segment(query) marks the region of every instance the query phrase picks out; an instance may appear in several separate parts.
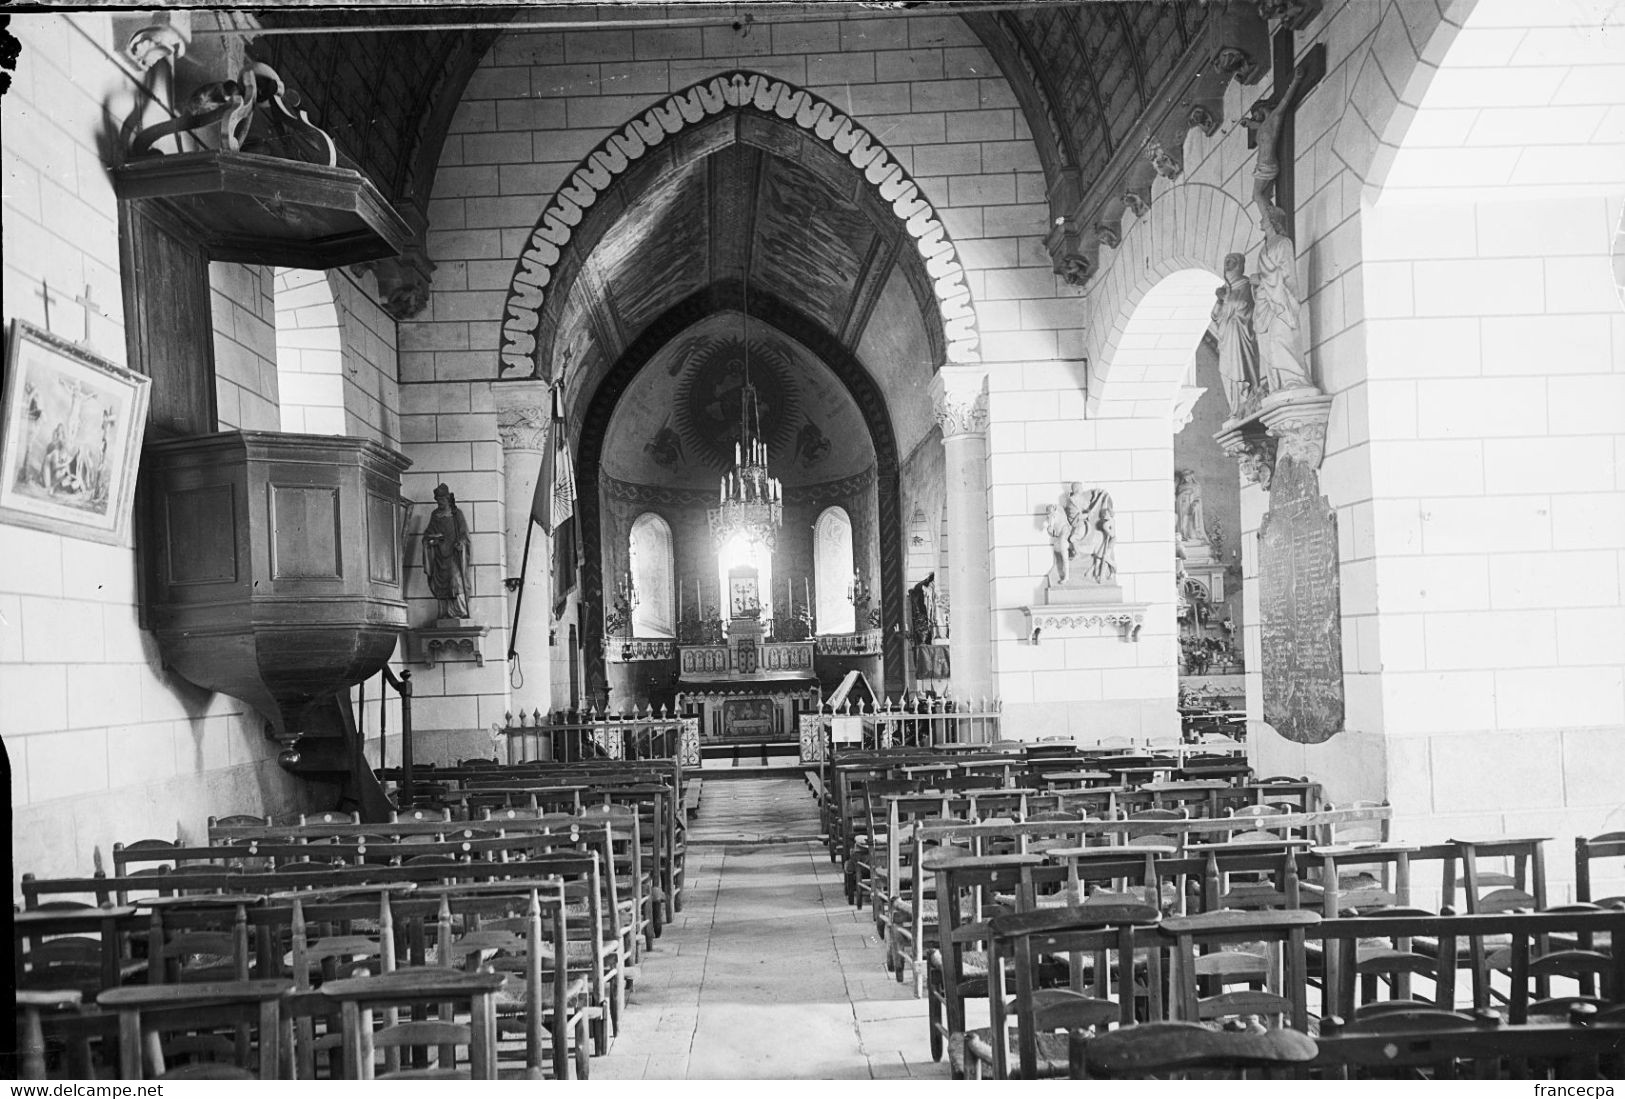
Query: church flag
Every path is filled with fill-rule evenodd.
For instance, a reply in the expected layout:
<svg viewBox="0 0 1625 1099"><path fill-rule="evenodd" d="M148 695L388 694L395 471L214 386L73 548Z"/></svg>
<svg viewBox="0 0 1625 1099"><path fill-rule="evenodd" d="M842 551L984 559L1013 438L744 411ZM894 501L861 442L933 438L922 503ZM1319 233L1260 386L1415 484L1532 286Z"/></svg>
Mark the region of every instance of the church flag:
<svg viewBox="0 0 1625 1099"><path fill-rule="evenodd" d="M533 495L532 518L547 534L552 535L573 513L576 494L573 476L573 468L562 410L561 386L555 385L551 393L550 439Z"/></svg>

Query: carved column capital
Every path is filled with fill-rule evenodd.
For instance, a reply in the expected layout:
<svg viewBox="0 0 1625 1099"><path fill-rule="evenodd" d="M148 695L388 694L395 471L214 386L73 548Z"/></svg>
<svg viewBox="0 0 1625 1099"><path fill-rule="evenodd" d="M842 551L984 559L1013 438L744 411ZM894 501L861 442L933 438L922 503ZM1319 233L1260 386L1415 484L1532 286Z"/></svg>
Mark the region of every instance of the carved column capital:
<svg viewBox="0 0 1625 1099"><path fill-rule="evenodd" d="M497 407L497 427L503 451L544 451L547 443L550 414L550 384L542 379L493 382L492 389Z"/></svg>
<svg viewBox="0 0 1625 1099"><path fill-rule="evenodd" d="M931 392L935 417L945 439L963 435L985 435L988 419L985 369L968 369L944 366L932 381Z"/></svg>

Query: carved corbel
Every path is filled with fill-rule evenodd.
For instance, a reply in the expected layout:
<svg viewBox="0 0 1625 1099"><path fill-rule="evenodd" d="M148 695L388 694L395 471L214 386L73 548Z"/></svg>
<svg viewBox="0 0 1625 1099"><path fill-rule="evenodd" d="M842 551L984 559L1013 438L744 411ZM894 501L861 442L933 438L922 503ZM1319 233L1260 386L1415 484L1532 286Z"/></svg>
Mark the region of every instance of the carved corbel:
<svg viewBox="0 0 1625 1099"><path fill-rule="evenodd" d="M1100 243L1115 250L1121 245L1121 234L1117 227L1102 223L1095 226L1094 232Z"/></svg>
<svg viewBox="0 0 1625 1099"><path fill-rule="evenodd" d="M1187 113L1187 123L1189 127L1201 130L1205 136L1211 137L1217 131L1222 114L1222 105L1198 102L1191 105Z"/></svg>
<svg viewBox="0 0 1625 1099"><path fill-rule="evenodd" d="M149 24L132 34L125 46L125 53L139 71L145 73L161 62L174 63L185 55L189 41L178 28L166 22Z"/></svg>
<svg viewBox="0 0 1625 1099"><path fill-rule="evenodd" d="M1148 142L1146 148L1146 155L1158 175L1171 181L1177 180L1182 173L1182 147L1153 136Z"/></svg>
<svg viewBox="0 0 1625 1099"><path fill-rule="evenodd" d="M1124 191L1121 197L1125 208L1137 218L1142 218L1148 214L1150 209L1149 189L1141 189L1130 187Z"/></svg>
<svg viewBox="0 0 1625 1099"><path fill-rule="evenodd" d="M350 270L358 276L370 270L378 283L379 303L390 316L398 320L408 320L418 315L426 308L432 287L432 273L436 267L421 241L415 241L400 255L354 265Z"/></svg>
<svg viewBox="0 0 1625 1099"><path fill-rule="evenodd" d="M1212 39L1214 46L1210 64L1226 80L1232 79L1244 85L1256 84L1270 68L1270 54L1268 26L1255 5L1250 3L1230 3L1218 15Z"/></svg>
<svg viewBox="0 0 1625 1099"><path fill-rule="evenodd" d="M1294 31L1301 30L1319 14L1322 8L1322 0L1257 0L1260 17L1267 22L1272 23L1276 21Z"/></svg>
<svg viewBox="0 0 1625 1099"><path fill-rule="evenodd" d="M1095 234L1082 232L1074 218L1057 218L1044 243L1052 258L1053 271L1069 285L1080 288L1085 286L1098 267L1098 239Z"/></svg>

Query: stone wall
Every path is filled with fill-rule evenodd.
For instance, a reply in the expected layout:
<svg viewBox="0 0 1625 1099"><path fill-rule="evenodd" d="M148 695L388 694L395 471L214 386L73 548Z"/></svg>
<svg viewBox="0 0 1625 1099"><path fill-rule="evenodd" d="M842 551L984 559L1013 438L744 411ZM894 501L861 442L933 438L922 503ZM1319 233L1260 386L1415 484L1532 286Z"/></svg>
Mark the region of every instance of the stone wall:
<svg viewBox="0 0 1625 1099"><path fill-rule="evenodd" d="M236 700L197 689L165 672L152 637L137 626L136 566L133 550L0 524L0 558L8 562L0 587L0 720L11 768L13 873L89 874L96 849L108 856L112 843L149 837L202 839L207 816L236 812L287 814L305 808L326 793L288 776L275 764L276 745L262 734L263 719ZM116 202L102 158L107 130L134 108L135 77L107 54L115 45L106 13L18 15L10 24L23 46L10 91L0 101L4 156L4 298L7 316L45 325L42 281L61 296L51 304L51 325L66 338L84 339L87 326L72 298L87 286L97 307L88 324L88 339L98 354L126 362ZM258 269L215 265L217 349L229 363L220 383L222 424L276 428L274 351L268 387L263 357L271 330L269 283Z"/></svg>
<svg viewBox="0 0 1625 1099"><path fill-rule="evenodd" d="M1268 503L1258 486L1243 487L1242 514L1252 750L1260 770L1321 777L1334 801L1386 797L1395 802L1398 834L1423 841L1463 832L1569 835L1620 826L1625 775L1619 577L1625 520L1617 422L1598 411L1621 406L1622 318L1608 270L1609 239L1620 213L1625 144L1602 87L1619 62L1619 38L1568 26L1574 10L1484 3L1329 4L1297 41L1327 45L1327 74L1296 116L1297 236L1315 379L1335 397L1319 481L1338 517L1346 729L1322 745L1290 745L1260 721L1256 530ZM1211 272L1236 241L1256 250L1262 233L1184 198L1199 214L1171 235L1136 222L1090 288L1088 332L1101 334L1091 369L1090 406L1135 412L1145 360L1120 359L1121 334L1144 319L1140 308L1170 267L1199 256ZM1155 186L1152 211L1210 187L1232 205L1249 198L1251 159L1241 130L1187 136L1182 178ZM1268 81L1227 92L1227 120L1268 89ZM1559 886L1570 873L1559 856L1550 860Z"/></svg>
<svg viewBox="0 0 1625 1099"><path fill-rule="evenodd" d="M992 59L958 18L921 18L755 25L744 38L725 27L658 30L609 29L559 34L504 34L471 80L446 140L431 210L430 252L437 265L429 311L401 327L402 428L416 492L454 474L472 487L458 497L501 513L495 490L501 454L483 449L496 439L488 386L498 371L499 319L520 250L553 192L586 152L656 100L706 77L739 67L759 71L825 96L874 134L932 202L959 251L981 328L981 356L993 371L1079 353L1082 345L1077 304L1054 275L1040 239L1047 217L1043 176L1024 118ZM448 673L444 690L463 699L433 719L463 722L501 708L502 680L463 669ZM561 665L554 661L554 698L567 696ZM855 533L861 546L866 515L854 510ZM480 620L493 624L493 650L501 616L487 611ZM879 562L859 563L873 585Z"/></svg>

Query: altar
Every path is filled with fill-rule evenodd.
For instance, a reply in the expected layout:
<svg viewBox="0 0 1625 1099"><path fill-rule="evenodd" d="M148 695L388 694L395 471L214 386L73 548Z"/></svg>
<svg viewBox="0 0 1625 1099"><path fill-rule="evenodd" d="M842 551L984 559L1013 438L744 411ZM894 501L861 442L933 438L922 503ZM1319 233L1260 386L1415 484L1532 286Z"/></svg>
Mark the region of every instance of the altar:
<svg viewBox="0 0 1625 1099"><path fill-rule="evenodd" d="M678 705L684 716L699 717L702 742L752 742L795 741L798 717L802 712L816 712L820 693L813 665L814 641L778 642L764 640L760 622L749 620L731 620L725 644L679 645Z"/></svg>

